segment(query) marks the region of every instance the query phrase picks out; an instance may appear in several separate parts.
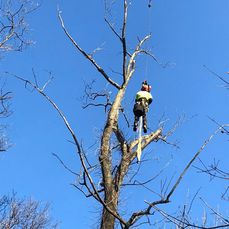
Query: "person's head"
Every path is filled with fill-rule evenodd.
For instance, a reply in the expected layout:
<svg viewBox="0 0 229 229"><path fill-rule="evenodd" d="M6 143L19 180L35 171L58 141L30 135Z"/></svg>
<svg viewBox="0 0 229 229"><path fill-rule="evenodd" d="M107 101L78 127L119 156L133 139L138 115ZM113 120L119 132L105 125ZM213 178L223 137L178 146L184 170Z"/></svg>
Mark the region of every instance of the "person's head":
<svg viewBox="0 0 229 229"><path fill-rule="evenodd" d="M142 84L141 91L145 91L150 92L151 90L151 86L146 82L148 81L144 81Z"/></svg>

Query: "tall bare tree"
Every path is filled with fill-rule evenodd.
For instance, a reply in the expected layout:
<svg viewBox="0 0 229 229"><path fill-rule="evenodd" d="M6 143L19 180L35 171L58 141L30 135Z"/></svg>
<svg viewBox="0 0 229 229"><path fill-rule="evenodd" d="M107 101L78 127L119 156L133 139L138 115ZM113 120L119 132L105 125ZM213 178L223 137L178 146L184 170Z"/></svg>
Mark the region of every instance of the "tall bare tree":
<svg viewBox="0 0 229 229"><path fill-rule="evenodd" d="M193 163L213 137L222 131L228 125L221 125L217 129L202 145L193 155L187 163L183 170L178 176L174 183L167 187L158 198L153 201L145 201L145 207L134 211L124 215L120 208L120 193L126 186L135 185L139 185L143 187L153 179L140 183L135 182L128 175L132 168L136 168L137 146L141 141L141 150L144 151L149 145L154 144L160 141L168 143L167 138L175 131L172 129L166 134L162 125L155 130L139 139L128 139L123 133L123 123L119 120L124 111L122 103L125 97L125 94L131 80L134 76L136 65L136 58L141 54L147 55L157 61L152 53L147 50L144 45L151 36L147 35L138 41L135 47L128 47L126 34L129 4L127 0L122 0L123 6L123 17L120 33L106 17L105 21L113 34L119 40L122 51L121 63L121 77L116 81L113 76L113 72L109 73L96 60L93 54L88 52L83 48L79 44L71 35L65 26L61 11L58 12L59 21L64 32L77 51L91 64L104 80L107 83L113 88L114 98L110 98L110 94L106 90L101 92L100 91L92 92L89 86L85 90L88 103L83 107L94 106L101 106L105 107L106 115L100 141L98 158L94 158L93 163L91 163L83 147L80 143L72 127L63 111L58 106L46 93L45 89L49 81L42 87L38 85L37 81L34 83L22 77L15 75L15 77L24 82L26 86L30 86L38 91L55 109L64 123L72 138L74 144L76 148L76 152L80 160L82 169L77 173L73 171L56 155L65 168L76 176L77 182L73 185L88 198L94 198L102 207L102 211L100 225L100 229L114 229L116 222L123 228L127 229L133 227L143 218L148 218L155 211L159 212L164 218L172 222L179 228L193 227L194 228L208 228L203 226L199 226L192 224L184 217L181 219L173 217L165 212L160 210L158 206L168 204L171 200L177 188L181 183L182 179ZM223 220L221 227L225 227L229 226L228 221ZM98 103L96 102L100 97L105 98L105 103ZM133 177L137 174L138 170L136 169L136 173L131 175ZM120 151L117 159L116 151ZM102 176L98 177L98 170Z"/></svg>

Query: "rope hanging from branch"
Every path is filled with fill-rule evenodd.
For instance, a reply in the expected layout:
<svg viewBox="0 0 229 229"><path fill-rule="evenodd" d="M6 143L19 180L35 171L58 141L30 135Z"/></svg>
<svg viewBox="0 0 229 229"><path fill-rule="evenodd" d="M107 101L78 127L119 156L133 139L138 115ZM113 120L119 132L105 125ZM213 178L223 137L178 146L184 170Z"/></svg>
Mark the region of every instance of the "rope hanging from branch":
<svg viewBox="0 0 229 229"><path fill-rule="evenodd" d="M137 153L137 159L139 163L140 161L140 160L142 152L142 144L141 146L142 138L142 115L139 120L138 137L139 136L138 140Z"/></svg>

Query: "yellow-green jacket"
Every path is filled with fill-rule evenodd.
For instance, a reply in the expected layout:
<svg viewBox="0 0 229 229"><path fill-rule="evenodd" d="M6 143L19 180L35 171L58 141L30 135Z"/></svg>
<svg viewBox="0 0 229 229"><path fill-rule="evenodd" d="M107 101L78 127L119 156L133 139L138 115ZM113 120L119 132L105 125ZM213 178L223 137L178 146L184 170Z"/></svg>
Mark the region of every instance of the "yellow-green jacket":
<svg viewBox="0 0 229 229"><path fill-rule="evenodd" d="M150 104L152 102L153 98L151 94L152 93L150 93L146 91L139 91L139 93L138 91L136 95L135 102L136 102L144 98L147 100L148 104Z"/></svg>

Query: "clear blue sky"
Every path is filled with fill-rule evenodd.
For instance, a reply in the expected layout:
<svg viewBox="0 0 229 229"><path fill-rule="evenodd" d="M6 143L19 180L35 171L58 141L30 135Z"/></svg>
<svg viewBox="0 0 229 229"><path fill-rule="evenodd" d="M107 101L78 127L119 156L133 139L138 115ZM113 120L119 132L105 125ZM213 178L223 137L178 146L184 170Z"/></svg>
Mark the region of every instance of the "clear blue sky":
<svg viewBox="0 0 229 229"><path fill-rule="evenodd" d="M169 63L166 69L144 56L138 59L136 72L128 90L123 105L130 121L133 122L132 107L135 94L144 78L151 83L154 100L148 116L149 126L152 130L157 128L159 121L164 114L167 131L181 115L185 116L184 121L171 138L171 142L179 141L180 150L176 150L170 146L159 143L153 145L144 153L152 160L145 165L140 172L141 177L146 179L154 175L170 161L163 177L177 176L205 140L217 128L206 116L212 117L221 123L228 123L228 92L217 79L206 70L203 64L225 77L229 77L226 73L229 69L229 31L228 27L229 17L229 2L225 0L194 0L190 1L176 0L153 0L151 9L147 8L148 0L133 0L129 10L127 30L128 46L133 49L137 41L137 36L142 37L151 32L153 37L145 46L151 50L161 63ZM109 70L120 71L121 45L104 22L104 0L74 1L43 1L40 8L29 16L28 20L31 30L31 37L35 44L21 53L8 53L0 63L0 72L8 71L32 80L32 68L36 70L40 84L47 80L49 70L55 78L46 90L66 114L78 137L87 149L96 142L103 127L104 113L102 109L81 110L84 83L96 79L96 88L102 88L107 85L94 69L74 48L63 33L57 18L57 5L61 10L66 26L74 37L85 50L89 52L102 45L103 50L96 55L96 60L117 79L120 77ZM12 146L9 151L0 155L0 167L1 195L16 191L19 196L30 196L37 200L51 203L51 215L60 222L60 228L66 229L75 228L89 228L98 224L100 208L94 201L86 199L70 185L76 179L64 169L51 153L56 153L74 170L79 171L79 164L73 146L68 142L70 136L54 110L40 96L25 89L21 82L10 79L7 83L7 89L13 92L14 97L12 103L13 115L5 121L8 125L8 135ZM197 173L192 167L174 196L170 205L165 208L173 212L176 206L190 202L198 188L202 187L199 194L215 208L220 207L223 213L228 213L228 208L218 200L226 185L225 183L210 182L206 176ZM228 145L224 136L218 136L204 151L200 157L208 164L215 158L221 160L221 165L228 169L227 153ZM123 209L137 209L144 206L144 200L154 201L155 196L144 190L129 189L127 193L122 193L124 200ZM203 210L202 203L198 200L195 206L194 221L200 222ZM115 5L112 18L119 26L122 9ZM131 128L122 127L132 140L135 136ZM156 180L150 187L156 190L160 190L160 180ZM89 149L89 154L96 155L99 144L93 150ZM158 217L153 215L152 222Z"/></svg>

